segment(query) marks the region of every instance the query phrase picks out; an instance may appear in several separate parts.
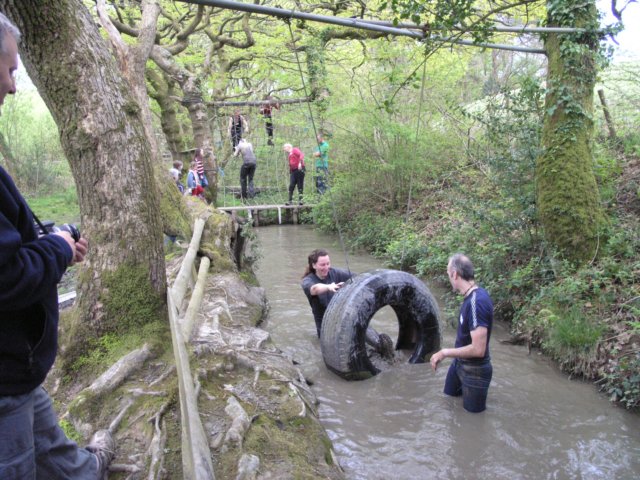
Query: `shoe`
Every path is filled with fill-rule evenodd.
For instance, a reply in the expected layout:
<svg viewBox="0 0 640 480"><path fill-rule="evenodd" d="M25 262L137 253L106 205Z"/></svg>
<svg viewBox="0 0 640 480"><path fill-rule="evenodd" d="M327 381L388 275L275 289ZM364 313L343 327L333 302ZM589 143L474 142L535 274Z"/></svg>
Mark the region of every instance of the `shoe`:
<svg viewBox="0 0 640 480"><path fill-rule="evenodd" d="M106 479L108 467L115 455L115 443L109 430L99 430L94 434L86 448L89 451L96 456L98 463L98 474L97 478L100 480Z"/></svg>
<svg viewBox="0 0 640 480"><path fill-rule="evenodd" d="M270 138L267 143L269 146L273 146L274 144L272 140Z"/></svg>
<svg viewBox="0 0 640 480"><path fill-rule="evenodd" d="M380 354L383 358L390 359L394 358L394 349L393 342L389 335L382 333L379 335L378 350Z"/></svg>
<svg viewBox="0 0 640 480"><path fill-rule="evenodd" d="M293 205L292 204L292 202L290 201L288 201L283 204L287 206Z"/></svg>
<svg viewBox="0 0 640 480"><path fill-rule="evenodd" d="M302 206L303 204L304 206L304 202L302 200L298 202L298 205Z"/></svg>

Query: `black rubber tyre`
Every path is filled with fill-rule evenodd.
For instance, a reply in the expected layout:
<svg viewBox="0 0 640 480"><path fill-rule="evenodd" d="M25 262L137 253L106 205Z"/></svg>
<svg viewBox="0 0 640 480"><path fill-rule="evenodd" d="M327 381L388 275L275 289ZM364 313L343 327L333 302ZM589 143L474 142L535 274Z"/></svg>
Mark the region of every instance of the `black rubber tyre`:
<svg viewBox="0 0 640 480"><path fill-rule="evenodd" d="M384 306L391 306L395 312L399 323L399 334L395 349L414 349L409 363L423 363L427 354L440 348L441 337L439 323L439 311L434 297L422 281L408 273L394 270L380 269L358 275L343 286L332 299L323 318L321 333L321 347L324 361L328 368L340 376L348 380L361 380L375 375L380 372L370 361L365 344L365 333L374 314Z"/></svg>

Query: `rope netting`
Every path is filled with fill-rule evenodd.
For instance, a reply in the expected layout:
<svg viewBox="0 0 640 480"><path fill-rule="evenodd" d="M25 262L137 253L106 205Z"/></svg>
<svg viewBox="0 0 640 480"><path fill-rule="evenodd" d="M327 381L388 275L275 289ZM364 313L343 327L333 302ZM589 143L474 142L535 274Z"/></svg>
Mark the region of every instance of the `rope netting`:
<svg viewBox="0 0 640 480"><path fill-rule="evenodd" d="M289 171L287 154L283 150L283 144L289 143L298 148L304 153L307 170L305 181L305 198L310 199L315 193L315 159L312 154L317 147L314 131L305 104L282 104L279 109L272 108L271 120L273 136L269 137L267 127L267 120L260 112L260 107L250 106L215 109L211 124L213 132L216 153L220 167L219 176L218 206L231 206L241 204L240 195L240 170L243 162L241 154L234 158L232 145L228 130L229 118L237 108L249 124L249 132L243 132L242 137L252 144L257 160L257 165L254 177L255 197L245 199L245 205L260 205L283 204L288 198Z"/></svg>

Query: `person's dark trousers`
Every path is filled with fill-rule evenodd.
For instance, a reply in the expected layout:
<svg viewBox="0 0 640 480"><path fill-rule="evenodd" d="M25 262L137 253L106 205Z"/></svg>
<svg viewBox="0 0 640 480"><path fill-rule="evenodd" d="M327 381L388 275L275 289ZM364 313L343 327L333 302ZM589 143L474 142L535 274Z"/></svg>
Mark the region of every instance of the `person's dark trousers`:
<svg viewBox="0 0 640 480"><path fill-rule="evenodd" d="M315 178L316 182L316 186L317 192L321 195L325 193L327 189L328 169L321 167L316 167L316 176Z"/></svg>
<svg viewBox="0 0 640 480"><path fill-rule="evenodd" d="M490 360L471 361L455 358L450 366L445 380L444 393L451 396L463 396L463 406L465 410L474 413L483 412L486 408L486 401L493 371Z"/></svg>
<svg viewBox="0 0 640 480"><path fill-rule="evenodd" d="M234 131L233 130L231 139L232 141L232 150L236 150L235 149L239 142L242 137L242 132L238 131Z"/></svg>
<svg viewBox="0 0 640 480"><path fill-rule="evenodd" d="M241 190L241 197L243 200L247 198L253 198L255 193L253 179L256 168L256 164L244 164L241 168L240 174ZM248 182L248 193L247 190L247 180Z"/></svg>
<svg viewBox="0 0 640 480"><path fill-rule="evenodd" d="M268 138L268 143L269 145L273 145L273 124L271 118L273 117L269 116L265 116L265 123L266 131Z"/></svg>
<svg viewBox="0 0 640 480"><path fill-rule="evenodd" d="M304 179L305 175L304 171L300 170L297 170L290 172L289 199L289 202L292 202L293 194L295 188L297 187L299 195L299 201L302 202L304 183Z"/></svg>
<svg viewBox="0 0 640 480"><path fill-rule="evenodd" d="M68 439L60 427L50 398L41 386L26 394L13 396L0 396L0 476L1 480L57 480L80 479L96 479L98 475L98 461L95 455Z"/></svg>

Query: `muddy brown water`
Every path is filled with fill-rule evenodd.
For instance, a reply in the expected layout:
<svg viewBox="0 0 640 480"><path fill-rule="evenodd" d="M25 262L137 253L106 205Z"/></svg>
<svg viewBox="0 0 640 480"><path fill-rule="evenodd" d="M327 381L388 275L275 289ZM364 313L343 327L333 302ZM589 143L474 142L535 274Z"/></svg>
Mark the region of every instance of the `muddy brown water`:
<svg viewBox="0 0 640 480"><path fill-rule="evenodd" d="M336 237L322 234L309 226L270 226L257 229L262 257L256 271L259 282L266 290L270 311L265 327L278 347L298 361L304 374L313 381L313 388L320 401L320 418L330 437L347 478L360 480L395 479L640 479L640 417L613 406L592 384L569 379L544 357L534 352L529 356L525 347L499 343L509 335L505 327L498 324L490 340L494 373L489 393L487 410L479 415L464 412L460 399L443 396L442 389L449 360L434 374L428 365L408 365L400 358L371 380L346 382L325 368L310 307L299 285L309 252L315 248L326 248L330 251L332 266L346 268L346 262ZM397 335L397 321L391 307L385 307L373 317L372 324L378 330ZM384 267L378 260L368 255L349 254L350 271L359 272ZM443 345L452 346L455 336L449 319L442 314ZM426 283L439 302L443 292Z"/></svg>

